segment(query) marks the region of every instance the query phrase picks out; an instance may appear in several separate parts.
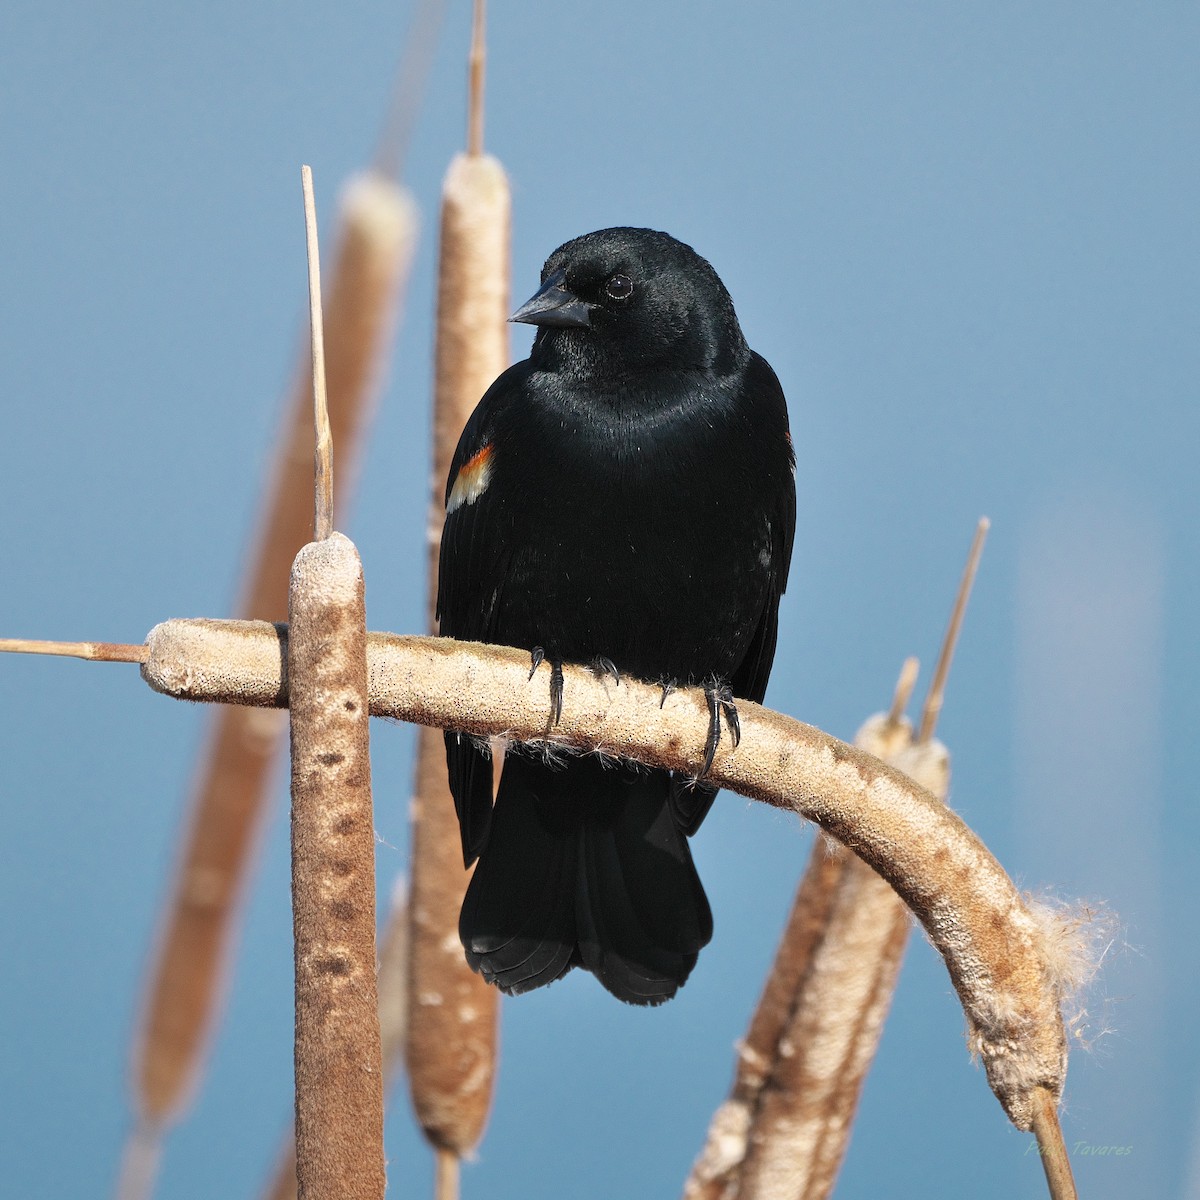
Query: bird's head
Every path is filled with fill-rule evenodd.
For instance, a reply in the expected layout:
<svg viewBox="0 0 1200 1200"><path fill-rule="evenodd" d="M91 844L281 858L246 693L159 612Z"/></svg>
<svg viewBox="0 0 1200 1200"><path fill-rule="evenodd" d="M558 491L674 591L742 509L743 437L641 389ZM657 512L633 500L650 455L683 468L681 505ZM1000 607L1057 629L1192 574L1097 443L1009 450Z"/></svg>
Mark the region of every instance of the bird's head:
<svg viewBox="0 0 1200 1200"><path fill-rule="evenodd" d="M539 326L530 359L542 367L616 379L633 372L664 370L706 370L721 375L738 367L748 352L729 295L711 265L690 247L664 233L646 229L619 227L594 232L569 241L553 252L542 269L542 286L510 319Z"/></svg>

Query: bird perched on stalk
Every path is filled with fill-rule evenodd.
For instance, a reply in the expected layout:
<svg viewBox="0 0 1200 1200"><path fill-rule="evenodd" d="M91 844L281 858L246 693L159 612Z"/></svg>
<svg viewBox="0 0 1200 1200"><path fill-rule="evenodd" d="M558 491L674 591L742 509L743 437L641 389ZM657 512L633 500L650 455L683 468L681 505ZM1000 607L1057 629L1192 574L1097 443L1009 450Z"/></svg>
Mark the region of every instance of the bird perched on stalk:
<svg viewBox="0 0 1200 1200"><path fill-rule="evenodd" d="M706 770L725 726L736 743L738 728L733 695L762 700L776 645L778 606L787 581L795 521L794 461L783 393L770 365L747 346L728 293L712 267L690 247L659 231L614 227L577 238L556 249L543 266L541 288L511 319L539 327L528 359L509 368L489 388L464 429L449 475L439 577L440 633L451 637L528 648L534 671L547 664L552 720L561 715L564 662L590 664L619 681L622 674L672 687L703 683L710 707ZM489 749L465 734L446 734L448 767L467 866L479 858L462 907L459 932L470 966L507 993L527 992L581 965L622 1001L654 1005L673 997L712 935L712 915L687 844L710 808L717 789L666 771L576 755L557 760L514 747L506 755L494 804Z"/></svg>

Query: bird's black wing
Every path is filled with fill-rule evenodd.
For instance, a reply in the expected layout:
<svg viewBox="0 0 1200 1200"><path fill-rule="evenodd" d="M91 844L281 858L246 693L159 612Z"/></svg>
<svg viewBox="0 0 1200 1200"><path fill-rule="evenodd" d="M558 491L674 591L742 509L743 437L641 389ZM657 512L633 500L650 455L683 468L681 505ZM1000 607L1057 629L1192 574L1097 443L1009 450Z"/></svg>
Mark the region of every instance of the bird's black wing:
<svg viewBox="0 0 1200 1200"><path fill-rule="evenodd" d="M758 354L752 354L747 374L747 388L762 399L768 411L783 411L782 436L785 440L786 454L769 453L763 457L774 466L763 478L769 541L769 557L764 604L752 642L744 659L730 681L735 695L760 703L764 697L776 647L780 598L786 589L792 554L796 519L795 460L786 420L786 405L780 385L771 367Z"/></svg>
<svg viewBox="0 0 1200 1200"><path fill-rule="evenodd" d="M779 603L788 581L796 520L795 459L787 423L785 398L773 369L759 355L752 353L745 380L747 394L754 397L756 410L764 416L762 427L786 443L786 452L768 445L762 458L767 467L762 481L768 552L763 602L748 650L729 681L734 695L760 703L765 694L777 643ZM695 833L710 809L718 789L709 784L675 780L671 791L672 810L681 829L689 836Z"/></svg>
<svg viewBox="0 0 1200 1200"><path fill-rule="evenodd" d="M491 642L496 640L496 624L512 552L512 514L506 503L506 489L494 484L504 471L496 438L513 403L518 402L529 364L521 362L501 375L486 393L468 421L456 449L446 487L446 516L440 551L437 608L440 634L461 640ZM449 781L460 825L464 862L468 866L477 858L487 840L493 803L491 755L487 748L466 734L448 731L445 735Z"/></svg>

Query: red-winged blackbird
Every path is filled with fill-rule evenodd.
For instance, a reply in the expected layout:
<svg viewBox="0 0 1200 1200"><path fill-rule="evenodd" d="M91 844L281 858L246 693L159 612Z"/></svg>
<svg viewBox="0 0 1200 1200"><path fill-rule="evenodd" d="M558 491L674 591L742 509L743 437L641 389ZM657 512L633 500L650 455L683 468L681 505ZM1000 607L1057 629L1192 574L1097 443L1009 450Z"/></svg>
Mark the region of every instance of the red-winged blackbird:
<svg viewBox="0 0 1200 1200"><path fill-rule="evenodd" d="M747 346L725 287L707 261L663 232L615 227L569 241L546 260L540 289L511 319L539 326L529 358L505 371L488 390L465 427L448 479L438 605L443 636L529 648L535 665L549 663L554 717L562 710L562 661L587 664L664 685L705 684L710 707L709 758L716 747L722 713L736 738L734 695L762 700L776 645L778 604L787 580L795 520L794 463L784 397L772 368ZM447 733L447 758L466 865L479 858L460 916L460 934L470 966L506 992L518 993L552 982L579 964L624 1002L656 1005L675 995L711 937L713 919L686 840L699 827L717 791L709 785L591 755L558 759L510 749L493 806L491 763L486 748L463 734Z"/></svg>

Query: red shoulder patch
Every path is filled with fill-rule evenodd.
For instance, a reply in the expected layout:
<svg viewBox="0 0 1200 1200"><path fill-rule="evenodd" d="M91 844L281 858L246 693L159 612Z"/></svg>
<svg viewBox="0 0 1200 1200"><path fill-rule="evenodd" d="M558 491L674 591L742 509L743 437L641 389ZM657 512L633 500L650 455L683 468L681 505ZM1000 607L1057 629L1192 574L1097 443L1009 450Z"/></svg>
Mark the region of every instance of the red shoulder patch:
<svg viewBox="0 0 1200 1200"><path fill-rule="evenodd" d="M490 481L494 448L492 443L487 443L460 468L455 478L448 497L446 508L448 516L460 507L475 502L485 491Z"/></svg>

